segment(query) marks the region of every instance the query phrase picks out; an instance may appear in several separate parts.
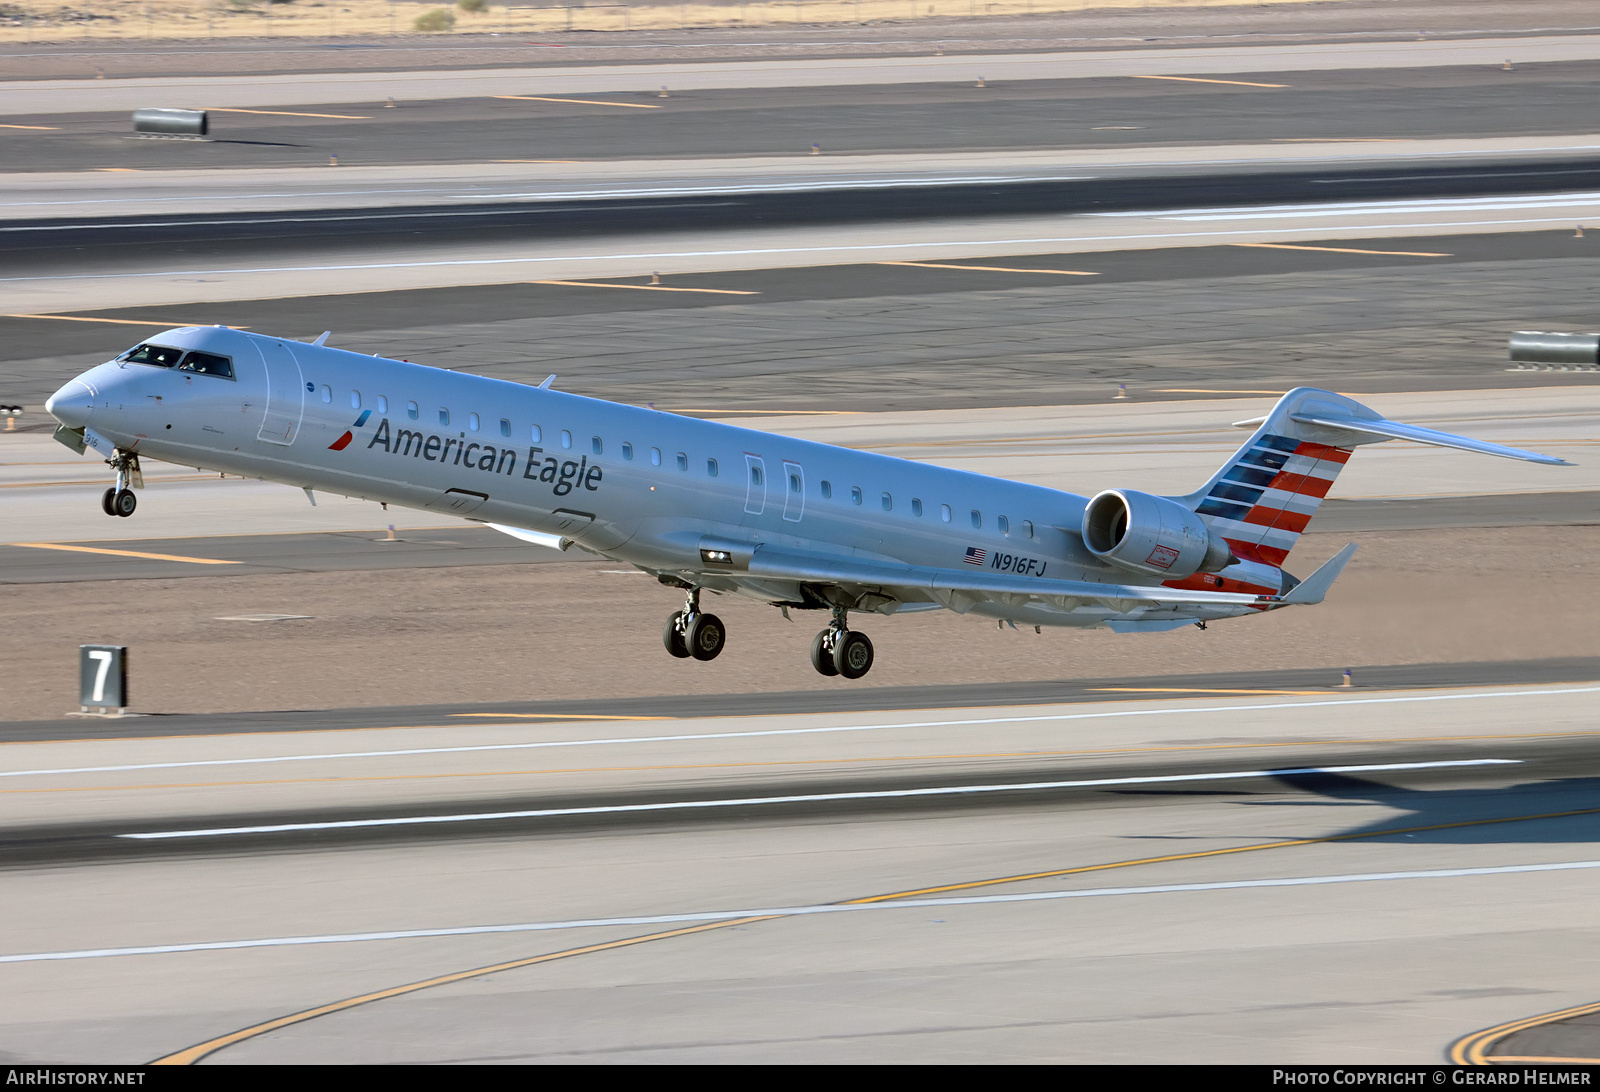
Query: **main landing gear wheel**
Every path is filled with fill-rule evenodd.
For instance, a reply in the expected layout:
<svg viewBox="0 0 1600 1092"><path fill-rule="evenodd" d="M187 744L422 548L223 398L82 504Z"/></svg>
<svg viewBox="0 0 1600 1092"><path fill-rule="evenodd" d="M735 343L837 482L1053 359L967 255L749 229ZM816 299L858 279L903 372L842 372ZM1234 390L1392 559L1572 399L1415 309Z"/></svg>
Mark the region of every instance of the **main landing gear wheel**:
<svg viewBox="0 0 1600 1092"><path fill-rule="evenodd" d="M113 516L117 515L114 504L118 491L114 486L106 490L102 497L102 508L106 515Z"/></svg>
<svg viewBox="0 0 1600 1092"><path fill-rule="evenodd" d="M836 676L840 673L834 663L833 656L834 637L835 631L830 628L818 632L812 642L810 652L811 664L817 672L825 676Z"/></svg>
<svg viewBox="0 0 1600 1092"><path fill-rule="evenodd" d="M130 517L134 512L137 505L137 498L133 491L128 489L114 490L114 495L111 500L111 508L114 514L121 517Z"/></svg>
<svg viewBox="0 0 1600 1092"><path fill-rule="evenodd" d="M714 659L722 650L725 644L726 634L723 624L714 614L695 614L689 619L685 640L690 654L697 660L706 661Z"/></svg>
<svg viewBox="0 0 1600 1092"><path fill-rule="evenodd" d="M663 632L663 642L668 652L676 658L688 658L690 654L685 638L682 624L683 612L679 611L672 614L668 619Z"/></svg>
<svg viewBox="0 0 1600 1092"><path fill-rule="evenodd" d="M873 664L874 654L872 643L865 634L854 631L844 631L834 643L833 656L833 666L836 670L837 674L847 679L858 679L867 674Z"/></svg>

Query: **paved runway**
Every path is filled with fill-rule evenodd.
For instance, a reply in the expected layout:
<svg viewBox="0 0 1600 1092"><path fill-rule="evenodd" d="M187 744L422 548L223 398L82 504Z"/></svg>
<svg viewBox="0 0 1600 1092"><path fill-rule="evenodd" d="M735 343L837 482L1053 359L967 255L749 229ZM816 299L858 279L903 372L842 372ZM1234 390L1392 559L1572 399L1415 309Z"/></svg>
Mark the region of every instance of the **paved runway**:
<svg viewBox="0 0 1600 1092"><path fill-rule="evenodd" d="M1176 700L920 712L550 724L488 718L451 728L12 745L0 749L0 846L10 891L0 999L10 1061L142 1062L907 1061L1437 1063L1455 1041L1492 1024L1595 1001L1589 965L1596 844L1592 684L1519 688L1183 697Z"/></svg>
<svg viewBox="0 0 1600 1092"><path fill-rule="evenodd" d="M211 103L209 89L184 104L211 107L209 141L135 139L128 111L23 113L8 109L9 172L323 167L336 154L341 167L542 161L546 165L630 160L806 155L814 143L830 156L1058 149L1103 154L1174 146L1554 136L1592 132L1593 65L1587 60L1525 66L1512 73L1485 66L1407 69L1379 74L1367 69L1240 73L1230 82L1188 82L1120 76L1063 79L1071 64L1057 65L1046 79L1004 80L993 72L979 89L973 81L773 89L742 87L683 90L664 100L655 92L587 92L588 97L563 97L533 78L492 98L465 87L459 97L402 98L392 110L376 102L302 101L283 111L258 102ZM179 105L157 94L138 106ZM4 102L26 85L10 84Z"/></svg>
<svg viewBox="0 0 1600 1092"><path fill-rule="evenodd" d="M978 79L1008 81L1155 76L1224 77L1285 73L1479 66L1500 68L1510 58L1523 65L1592 61L1600 56L1600 35L1545 36L1392 42L1338 42L1268 46L1205 46L1183 49L1140 49L1019 54L895 57L832 57L820 60L791 59L495 69L434 72L362 72L131 78L115 80L19 80L0 83L0 112L14 116L54 113L128 112L150 106L249 108L338 103L380 104L390 95L401 101L519 94L564 95L625 92L654 93L662 86L685 91L737 88L843 87L940 83L973 84Z"/></svg>
<svg viewBox="0 0 1600 1092"><path fill-rule="evenodd" d="M0 316L0 398L36 407L67 378L170 325L221 323L307 339L329 329L339 346L535 384L554 371L563 390L699 414L901 410L1104 402L1124 383L1136 400L1190 397L1182 391L1282 391L1297 383L1360 392L1596 383L1594 372L1508 372L1507 338L1516 329L1585 330L1594 327L1588 283L1597 236L1575 237L1569 230L1501 235L1392 236L1376 242L1325 238L1263 247L1240 245L1067 254L991 250L989 257L890 253L871 263L699 274L682 272L683 258L617 260L631 275L577 272L554 282L304 296L304 277L288 271L251 277L55 281L42 285L69 317ZM181 304L162 295L167 287L196 295L245 283L277 284L284 299ZM140 306L92 311L65 310L95 285L150 295ZM350 289L349 274L315 273ZM664 291L649 284L651 268L662 270Z"/></svg>

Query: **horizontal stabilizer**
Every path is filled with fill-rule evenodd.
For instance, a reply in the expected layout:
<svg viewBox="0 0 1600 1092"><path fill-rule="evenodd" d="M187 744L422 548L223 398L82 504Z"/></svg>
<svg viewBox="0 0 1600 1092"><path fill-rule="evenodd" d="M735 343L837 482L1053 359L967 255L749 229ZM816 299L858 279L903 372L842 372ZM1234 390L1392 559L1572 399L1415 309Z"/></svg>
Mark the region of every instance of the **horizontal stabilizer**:
<svg viewBox="0 0 1600 1092"><path fill-rule="evenodd" d="M1299 423L1389 439L1398 439L1550 465L1573 465L1559 458L1460 436L1424 427L1405 424L1381 418L1367 418L1341 413L1318 412L1314 413L1290 412L1290 419Z"/></svg>
<svg viewBox="0 0 1600 1092"><path fill-rule="evenodd" d="M1330 587L1340 574L1357 549L1357 544L1351 543L1279 599L1279 605L1304 605L1321 603Z"/></svg>

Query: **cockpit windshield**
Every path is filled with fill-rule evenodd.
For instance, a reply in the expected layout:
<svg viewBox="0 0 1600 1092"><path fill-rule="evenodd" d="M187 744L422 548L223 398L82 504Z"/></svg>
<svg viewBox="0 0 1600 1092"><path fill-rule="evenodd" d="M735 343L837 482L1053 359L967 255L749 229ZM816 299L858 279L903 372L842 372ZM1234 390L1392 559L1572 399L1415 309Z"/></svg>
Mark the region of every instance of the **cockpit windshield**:
<svg viewBox="0 0 1600 1092"><path fill-rule="evenodd" d="M136 363L168 368L175 366L183 356L185 350L146 343L137 346L123 354L118 360L127 363Z"/></svg>
<svg viewBox="0 0 1600 1092"><path fill-rule="evenodd" d="M227 357L199 351L190 351L177 370L224 377L231 379L235 378L231 360Z"/></svg>

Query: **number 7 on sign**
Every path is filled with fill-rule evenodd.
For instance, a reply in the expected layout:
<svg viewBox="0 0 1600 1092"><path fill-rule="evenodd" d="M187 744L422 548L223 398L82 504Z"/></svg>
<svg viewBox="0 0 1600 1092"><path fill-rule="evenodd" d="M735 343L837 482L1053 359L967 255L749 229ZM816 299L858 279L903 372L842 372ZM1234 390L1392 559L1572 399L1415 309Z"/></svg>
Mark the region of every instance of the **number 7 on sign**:
<svg viewBox="0 0 1600 1092"><path fill-rule="evenodd" d="M92 701L98 703L104 700L105 683L110 666L113 659L113 653L109 650L89 650L88 657L99 662L96 674L92 694Z"/></svg>

